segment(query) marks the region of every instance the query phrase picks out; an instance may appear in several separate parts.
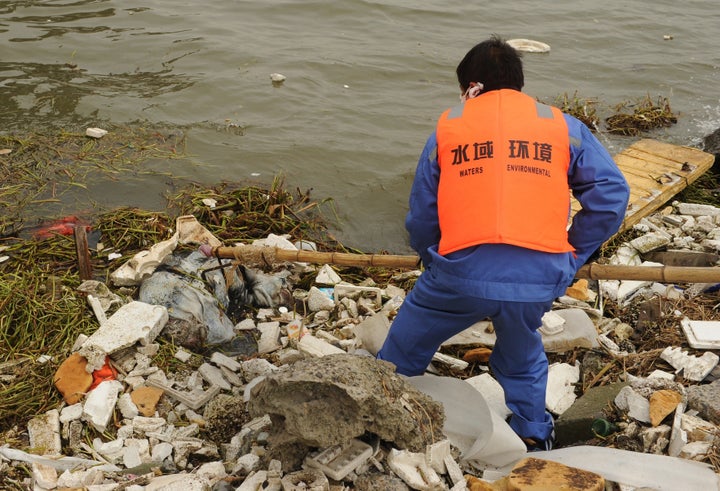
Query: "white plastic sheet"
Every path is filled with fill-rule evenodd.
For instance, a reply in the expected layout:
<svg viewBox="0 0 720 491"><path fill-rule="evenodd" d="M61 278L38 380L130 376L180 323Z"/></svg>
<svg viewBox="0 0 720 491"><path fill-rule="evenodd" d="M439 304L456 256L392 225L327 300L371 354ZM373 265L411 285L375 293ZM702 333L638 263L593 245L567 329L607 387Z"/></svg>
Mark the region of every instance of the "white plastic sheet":
<svg viewBox="0 0 720 491"><path fill-rule="evenodd" d="M490 409L482 394L467 382L451 377L443 377L431 375L424 375L408 378L409 382L418 389L444 405L446 420L443 428L445 436L461 451L461 460L471 461L478 466L501 467L515 462L526 455L526 446L522 441L503 419Z"/></svg>

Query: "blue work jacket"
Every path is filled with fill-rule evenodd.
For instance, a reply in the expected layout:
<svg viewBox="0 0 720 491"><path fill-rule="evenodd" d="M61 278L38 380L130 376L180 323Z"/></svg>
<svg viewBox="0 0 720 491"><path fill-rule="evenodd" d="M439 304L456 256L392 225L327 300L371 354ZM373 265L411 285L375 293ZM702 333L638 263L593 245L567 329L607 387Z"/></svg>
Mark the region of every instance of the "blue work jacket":
<svg viewBox="0 0 720 491"><path fill-rule="evenodd" d="M482 244L441 256L437 251L440 235L437 202L437 196L440 171L437 159L437 144L435 132L428 139L418 162L409 200L409 209L405 223L410 239L410 245L420 256L426 269L425 274L433 274L436 280L463 294L494 300L526 302L546 302L562 296L578 270L602 244L617 232L624 218L629 198L629 187L625 178L605 148L582 122L564 113L569 130L571 163L568 172L568 183L573 195L583 208L574 215L567 237L576 252L548 253L505 244Z"/></svg>

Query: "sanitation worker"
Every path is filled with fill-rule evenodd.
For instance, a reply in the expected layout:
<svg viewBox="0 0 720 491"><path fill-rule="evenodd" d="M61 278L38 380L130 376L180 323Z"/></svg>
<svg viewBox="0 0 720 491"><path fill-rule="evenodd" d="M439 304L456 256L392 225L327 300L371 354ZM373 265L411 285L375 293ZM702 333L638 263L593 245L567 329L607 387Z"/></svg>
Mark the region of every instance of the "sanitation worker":
<svg viewBox="0 0 720 491"><path fill-rule="evenodd" d="M480 320L491 319L497 338L489 363L494 376L504 389L506 404L512 412L509 425L525 442L529 450L551 449L555 435L552 415L545 410L548 363L538 329L555 298L563 295L578 270L600 246L620 228L627 206L630 187L611 157L586 126L578 120L521 92L525 81L519 52L496 35L472 47L456 68L462 103L443 112L419 159L410 195L406 225L412 245L426 268L403 303L377 356L396 365L398 373L410 376L422 374L443 342ZM583 207L570 221L570 193Z"/></svg>

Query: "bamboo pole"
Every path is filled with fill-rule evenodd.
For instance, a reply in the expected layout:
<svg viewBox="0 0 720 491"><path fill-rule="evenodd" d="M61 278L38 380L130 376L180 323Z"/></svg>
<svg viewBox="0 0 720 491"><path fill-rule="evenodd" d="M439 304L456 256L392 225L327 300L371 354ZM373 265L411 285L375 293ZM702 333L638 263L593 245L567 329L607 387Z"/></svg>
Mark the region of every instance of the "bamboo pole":
<svg viewBox="0 0 720 491"><path fill-rule="evenodd" d="M269 265L279 262L288 261L360 267L376 267L406 269L415 269L420 267L420 257L413 255L366 254L310 251L302 250L288 250L270 247L243 246L233 247L215 247L203 246L203 251L206 255L221 258L236 259L244 264ZM600 280L625 280L654 281L662 283L720 283L720 267L649 266L604 265L592 262L581 267L576 274L576 278Z"/></svg>
<svg viewBox="0 0 720 491"><path fill-rule="evenodd" d="M594 279L598 280L603 279L653 281L661 283L720 283L720 267L695 267L673 266L637 266L607 265L592 263L581 267L576 274L576 278Z"/></svg>

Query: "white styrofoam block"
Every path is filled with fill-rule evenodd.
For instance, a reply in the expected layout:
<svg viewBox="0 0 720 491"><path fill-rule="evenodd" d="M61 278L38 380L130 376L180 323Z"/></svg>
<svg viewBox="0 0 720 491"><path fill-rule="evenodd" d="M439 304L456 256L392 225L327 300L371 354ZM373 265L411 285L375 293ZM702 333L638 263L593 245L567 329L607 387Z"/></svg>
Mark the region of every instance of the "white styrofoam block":
<svg viewBox="0 0 720 491"><path fill-rule="evenodd" d="M703 321L691 320L684 317L681 321L681 325L691 347L698 349L720 349L720 321Z"/></svg>
<svg viewBox="0 0 720 491"><path fill-rule="evenodd" d="M681 215L700 216L711 216L720 215L720 208L715 207L711 205L690 203L678 203L677 206L678 211Z"/></svg>
<svg viewBox="0 0 720 491"><path fill-rule="evenodd" d="M308 334L301 338L298 343L298 350L310 356L319 357L332 354L340 354L347 353L343 350L314 336Z"/></svg>
<svg viewBox="0 0 720 491"><path fill-rule="evenodd" d="M105 431L114 411L119 392L123 391L123 384L116 380L108 380L100 383L97 387L90 391L83 406L83 418L88 421L101 433Z"/></svg>
<svg viewBox="0 0 720 491"><path fill-rule="evenodd" d="M672 347L668 346L660 355L660 358L666 361L678 371L683 370L683 377L689 380L698 381L703 380L718 363L720 359L715 353L708 351L701 356L694 356L682 351L680 347Z"/></svg>
<svg viewBox="0 0 720 491"><path fill-rule="evenodd" d="M159 334L168 321L168 312L166 307L158 305L152 305L136 300L122 306L82 344L82 348L94 346L107 354L111 354L121 349L132 346L137 342L146 345L152 342Z"/></svg>
<svg viewBox="0 0 720 491"><path fill-rule="evenodd" d="M565 363L554 363L549 366L546 396L546 408L553 414L560 415L572 406L576 398L575 389L575 385L579 380L580 375L579 366Z"/></svg>
<svg viewBox="0 0 720 491"><path fill-rule="evenodd" d="M333 270L331 266L326 264L321 267L315 279L315 283L321 285L336 285L342 281L339 275Z"/></svg>
<svg viewBox="0 0 720 491"><path fill-rule="evenodd" d="M322 470L325 475L335 480L341 480L371 457L373 453L373 448L368 444L358 439L353 439L346 444L332 446L323 450L315 455L311 454L306 457L305 462L308 466Z"/></svg>

